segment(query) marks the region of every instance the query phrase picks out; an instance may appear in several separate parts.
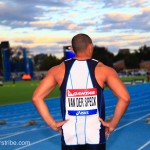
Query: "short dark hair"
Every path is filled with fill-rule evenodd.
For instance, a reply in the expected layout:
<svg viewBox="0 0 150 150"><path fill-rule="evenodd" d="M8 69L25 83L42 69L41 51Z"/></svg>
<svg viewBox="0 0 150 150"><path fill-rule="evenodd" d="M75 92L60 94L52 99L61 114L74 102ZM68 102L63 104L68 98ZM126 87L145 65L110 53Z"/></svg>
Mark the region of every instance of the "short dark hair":
<svg viewBox="0 0 150 150"><path fill-rule="evenodd" d="M86 50L86 49L90 43L91 44L92 44L92 40L91 39L88 35L81 33L76 35L72 38L72 47L75 53L80 52Z"/></svg>

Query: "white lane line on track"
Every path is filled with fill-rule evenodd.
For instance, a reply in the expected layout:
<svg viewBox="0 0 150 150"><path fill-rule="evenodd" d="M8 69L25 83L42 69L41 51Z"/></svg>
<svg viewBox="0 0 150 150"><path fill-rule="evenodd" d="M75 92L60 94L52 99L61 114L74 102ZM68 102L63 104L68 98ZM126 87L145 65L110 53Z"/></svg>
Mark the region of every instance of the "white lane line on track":
<svg viewBox="0 0 150 150"><path fill-rule="evenodd" d="M142 150L147 146L150 144L150 140L143 145L136 150Z"/></svg>
<svg viewBox="0 0 150 150"><path fill-rule="evenodd" d="M129 112L128 114L128 112L123 115L125 116L134 114L146 112L150 112L150 109L149 108L141 111L139 111Z"/></svg>
<svg viewBox="0 0 150 150"><path fill-rule="evenodd" d="M144 104L133 106L129 106L129 109L128 107L127 112L131 110L133 110L137 108L144 107L146 106L147 108L150 104L146 104L148 103ZM107 109L106 112L109 113L110 113L114 111L113 109L108 111Z"/></svg>
<svg viewBox="0 0 150 150"><path fill-rule="evenodd" d="M49 128L51 127L45 127L43 128L37 129L33 129L19 132L17 132L13 134L13 133L8 136L0 138L0 140L4 139L15 136L21 134L28 132L30 132L44 129Z"/></svg>
<svg viewBox="0 0 150 150"><path fill-rule="evenodd" d="M16 149L14 150L20 150L27 147L31 146L36 144L47 140L55 137L60 135L61 134L56 134L51 136L50 136L46 138L42 139L32 143L29 145L24 146Z"/></svg>
<svg viewBox="0 0 150 150"><path fill-rule="evenodd" d="M29 147L29 146L37 144L46 140L50 139L59 135L61 134L55 134L55 135L48 137L44 139L42 139L38 141L34 142L29 145L24 146L16 149L14 150L20 150L24 148ZM148 114L141 117L137 119L122 126L117 128L115 131L117 131L121 129L134 123L144 118L149 115L150 115L150 113L148 113Z"/></svg>
<svg viewBox="0 0 150 150"><path fill-rule="evenodd" d="M119 127L116 129L114 130L117 131L121 129L134 123L139 121L139 120L143 119L148 116L150 115L150 113L147 114L137 119L135 119L135 120L128 123L124 125Z"/></svg>

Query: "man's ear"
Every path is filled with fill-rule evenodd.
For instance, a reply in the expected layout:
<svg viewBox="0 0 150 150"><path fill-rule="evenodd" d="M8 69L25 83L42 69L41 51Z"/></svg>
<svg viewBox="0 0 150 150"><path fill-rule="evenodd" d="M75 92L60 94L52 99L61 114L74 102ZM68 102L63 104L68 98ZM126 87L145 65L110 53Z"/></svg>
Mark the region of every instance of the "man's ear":
<svg viewBox="0 0 150 150"><path fill-rule="evenodd" d="M93 45L91 44L89 44L88 47L89 50L91 55L93 54Z"/></svg>
<svg viewBox="0 0 150 150"><path fill-rule="evenodd" d="M70 50L74 52L75 53L72 47L70 47Z"/></svg>

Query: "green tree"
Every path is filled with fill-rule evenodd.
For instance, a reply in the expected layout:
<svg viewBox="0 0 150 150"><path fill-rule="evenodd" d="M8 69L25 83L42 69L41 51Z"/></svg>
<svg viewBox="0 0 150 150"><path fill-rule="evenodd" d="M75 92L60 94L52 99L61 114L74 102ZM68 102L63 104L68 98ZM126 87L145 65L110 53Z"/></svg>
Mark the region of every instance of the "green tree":
<svg viewBox="0 0 150 150"><path fill-rule="evenodd" d="M145 45L143 46L142 46L137 50L135 50L135 54L137 58L138 57L140 61L144 60L147 61L145 60L150 60L150 47L149 47Z"/></svg>
<svg viewBox="0 0 150 150"><path fill-rule="evenodd" d="M128 69L140 68L139 67L139 59L136 55L135 53L130 53L132 54L128 54L126 55L124 61L125 59L125 64Z"/></svg>
<svg viewBox="0 0 150 150"><path fill-rule="evenodd" d="M61 60L59 59L55 56L51 54L49 56L45 58L40 66L40 70L48 70L52 67L61 63Z"/></svg>
<svg viewBox="0 0 150 150"><path fill-rule="evenodd" d="M3 68L2 60L2 56L1 47L0 50L0 73Z"/></svg>
<svg viewBox="0 0 150 150"><path fill-rule="evenodd" d="M96 59L100 61L106 65L113 67L111 66L113 66L114 58L114 54L110 52L109 52L107 48L103 47L94 46L94 49L92 58Z"/></svg>

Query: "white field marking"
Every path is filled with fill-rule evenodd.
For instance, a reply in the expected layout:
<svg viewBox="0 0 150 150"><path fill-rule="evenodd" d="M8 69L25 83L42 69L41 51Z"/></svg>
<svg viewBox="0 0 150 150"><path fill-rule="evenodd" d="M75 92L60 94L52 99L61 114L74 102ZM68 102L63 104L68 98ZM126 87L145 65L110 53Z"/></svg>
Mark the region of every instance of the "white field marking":
<svg viewBox="0 0 150 150"><path fill-rule="evenodd" d="M7 106L19 104L25 104L29 103L29 104L33 102L27 101L27 102L23 102L10 104L2 105L0 106ZM44 100L48 100L57 99L61 97L54 97L52 98L47 98Z"/></svg>
<svg viewBox="0 0 150 150"><path fill-rule="evenodd" d="M143 98L137 98L133 100L133 97L131 100L130 104L136 104L145 102L146 101L147 103L150 98L150 95L149 97ZM109 105L111 101L111 105L109 106L115 105L117 105L115 104L119 101L117 100L113 101L115 100L111 100L109 103ZM109 107L106 102L105 100L105 105Z"/></svg>
<svg viewBox="0 0 150 150"><path fill-rule="evenodd" d="M130 103L135 105L135 102L137 104L142 102L140 101L132 101L132 103ZM106 106L106 109L111 108L116 106L117 105L114 105L110 106ZM149 99L145 99L147 100L144 100L144 102L149 102ZM130 107L129 106L128 110L133 107L135 107L137 106L134 106ZM139 104L138 106L140 106ZM111 109L110 111L112 111ZM140 97L140 99L141 99L141 98ZM108 111L107 110L107 112L108 112Z"/></svg>
<svg viewBox="0 0 150 150"><path fill-rule="evenodd" d="M55 135L48 137L44 139L42 139L38 141L34 142L29 145L24 146L16 149L14 150L20 150L27 147L37 144L46 140L50 139L59 135L61 134L55 134ZM149 115L150 115L150 113L148 114L143 116L137 119L122 126L116 129L115 131L117 131L121 129L134 123L144 118Z"/></svg>
<svg viewBox="0 0 150 150"><path fill-rule="evenodd" d="M109 108L115 107L117 105L113 105L111 106L107 106L106 109Z"/></svg>
<svg viewBox="0 0 150 150"><path fill-rule="evenodd" d="M27 122L29 119L25 122L24 120L20 120L16 121L8 122L8 124L19 123L17 122L21 123L25 123L24 124L20 124L19 126L12 125L11 127L2 127L0 130L3 130L13 128L22 127L23 125L29 123ZM43 118L38 117L40 118L32 118L35 120L41 120L39 121L38 122L38 123L41 122L45 122L41 119Z"/></svg>
<svg viewBox="0 0 150 150"><path fill-rule="evenodd" d="M140 98L136 98L134 101L133 98L131 99L131 104L141 103L141 102L149 102L149 98L150 98L150 96L148 96L148 98L143 98L143 97L142 98L140 97ZM141 101L137 100L140 99ZM147 96L146 96L147 97ZM144 101L143 101L144 100Z"/></svg>
<svg viewBox="0 0 150 150"><path fill-rule="evenodd" d="M139 101L137 102L137 99L142 99L143 97L149 97L146 95L146 96L140 96L140 97L138 97L136 99L135 98L131 98L134 99L134 100L132 100L132 104L133 104L133 102L140 103ZM115 105L106 107L106 110L108 108L114 107ZM10 116L12 118L13 115L15 115L15 116L20 113L16 113ZM56 110L56 109L59 109L59 107L56 107L55 110L52 110L52 111L58 111L58 110ZM21 115L26 113L25 111L24 113L21 113ZM23 118L24 116L21 116L19 118ZM108 100L108 101L112 101L112 99L111 100ZM51 98L51 99L55 99L55 98ZM29 103L29 102L25 102L25 103ZM14 104L10 104L10 105L14 105ZM30 114L28 116L32 116ZM107 100L104 101L107 102ZM37 114L35 114L36 116ZM55 113L54 114L55 115ZM148 99L149 100L149 99ZM136 100L136 101L135 100ZM4 106L5 106L5 105ZM26 115L27 116L27 115ZM18 118L18 117L17 118Z"/></svg>
<svg viewBox="0 0 150 150"><path fill-rule="evenodd" d="M142 150L147 146L150 144L150 140L143 145L136 150Z"/></svg>
<svg viewBox="0 0 150 150"><path fill-rule="evenodd" d="M1 137L0 140L4 139L17 135L24 133L26 132L24 131L20 131L22 132L17 132L13 134L12 132L10 135L9 135L5 137Z"/></svg>
<svg viewBox="0 0 150 150"><path fill-rule="evenodd" d="M140 101L139 102L137 97L135 100L131 100L131 104L129 105L133 104L132 105L140 104L142 102L142 103L145 102L149 102L149 97L145 99L145 97L144 100L145 101ZM113 102L111 106L106 106L106 110L108 108L115 107L117 105L115 104ZM143 98L139 98L139 99L143 99Z"/></svg>
<svg viewBox="0 0 150 150"><path fill-rule="evenodd" d="M141 101L131 101L131 102L130 106L131 104L134 105L141 103ZM116 103L115 105L113 104L110 106L106 106L106 109L111 108L116 106ZM144 102L149 102L149 99L145 99L147 100L144 100Z"/></svg>
<svg viewBox="0 0 150 150"><path fill-rule="evenodd" d="M14 150L20 150L27 147L31 146L36 144L47 140L55 137L60 135L61 134L56 134L52 136L50 136L48 137L37 141L32 143L29 145L24 146L16 149Z"/></svg>
<svg viewBox="0 0 150 150"><path fill-rule="evenodd" d="M22 125L18 126L14 126L10 127L2 127L0 130L6 130L16 128L22 127ZM1 136L1 135L0 134L0 136Z"/></svg>
<svg viewBox="0 0 150 150"><path fill-rule="evenodd" d="M5 117L5 114L3 118L5 118L6 122L8 120L18 118L16 119L20 118L18 119L23 118L31 118L32 116L32 118L37 116L38 117L40 116L38 114L32 115L26 115L18 114L15 114L11 115L8 117L9 116ZM56 110L56 112L53 112L53 110L51 114L55 117L62 115L59 113L55 113L58 112L58 110ZM19 115L21 116L18 116Z"/></svg>
<svg viewBox="0 0 150 150"><path fill-rule="evenodd" d="M131 97L133 100L134 101L138 99L144 98L145 97L149 97L149 91L147 92L143 92L141 96L139 94L139 96L136 94L132 95ZM113 101L111 100L113 99L117 100L116 96L112 95L107 98L104 94L105 102Z"/></svg>
<svg viewBox="0 0 150 150"><path fill-rule="evenodd" d="M16 113L15 114L14 113L15 117L12 117L12 115L10 116L13 120L13 118L19 118L17 117L22 118L27 117L27 115L26 116L20 116L16 117ZM109 108L115 107L117 105L113 105L111 106L107 106L106 109ZM134 107L137 108L137 106L133 106L133 107L129 107L128 110L135 108ZM60 116L60 114L54 114L54 116ZM142 104L144 105L139 105L138 107L145 105L148 105L146 104ZM142 102L137 102L136 100L136 103L140 103ZM37 116L37 114L33 115L36 116ZM146 101L150 101L148 100L150 99L146 100ZM19 114L22 115L24 113ZM8 119L10 118L6 118L6 120ZM28 115L28 116L32 116L30 115ZM57 111L56 109L55 111ZM134 100L134 102L135 102L135 101ZM145 102L145 101L144 100L144 102ZM132 104L133 104L133 103L132 102ZM111 111L111 110L110 109L110 111ZM107 110L107 112L108 112L108 111ZM17 112L17 114L18 114L18 113ZM18 122L19 122L19 121L18 120Z"/></svg>
<svg viewBox="0 0 150 150"><path fill-rule="evenodd" d="M145 106L149 106L150 104L149 102L149 104L145 103L147 104L143 104L135 106L129 107L128 110L130 110L141 107Z"/></svg>
<svg viewBox="0 0 150 150"><path fill-rule="evenodd" d="M24 123L23 125L10 127L1 129L0 130L8 130L17 128L26 127L25 125L24 127ZM44 122L42 121L41 121L42 123ZM42 124L45 125L47 124ZM25 124L27 124L26 122ZM41 124L40 126L42 126ZM38 123L39 123L39 122L38 121ZM1 135L0 134L0 136L1 136Z"/></svg>
<svg viewBox="0 0 150 150"><path fill-rule="evenodd" d="M20 132L16 132L14 133L9 133L0 135L0 137L7 136L8 135L12 135Z"/></svg>
<svg viewBox="0 0 150 150"><path fill-rule="evenodd" d="M136 111L128 113L125 113L124 116L132 114L140 113L145 112L149 112L150 110L150 109L146 109L141 111Z"/></svg>
<svg viewBox="0 0 150 150"><path fill-rule="evenodd" d="M33 129L19 132L17 132L13 134L12 133L9 135L5 137L0 138L0 140L4 139L15 136L21 134L28 132L30 132L44 129L49 128L51 127L45 127L43 128L37 129Z"/></svg>
<svg viewBox="0 0 150 150"><path fill-rule="evenodd" d="M28 114L23 113L25 114L24 115L21 113L22 114L18 113L14 113L16 114L12 114L8 116L3 115L3 118L5 118L5 120L8 120L16 118L20 118L27 117L25 118L30 117L34 117L39 115L37 114L32 114L32 116Z"/></svg>
<svg viewBox="0 0 150 150"><path fill-rule="evenodd" d="M146 104L136 105L138 106L133 106L128 108L127 111L131 110L145 106L148 106L147 102ZM108 111L107 109L107 113L113 112L115 110L110 110ZM150 105L150 104L149 103L149 105Z"/></svg>
<svg viewBox="0 0 150 150"><path fill-rule="evenodd" d="M121 129L134 123L137 122L142 119L150 115L150 113L147 114L137 119L135 119L135 120L128 123L122 126L117 128L117 129L114 130L117 131Z"/></svg>
<svg viewBox="0 0 150 150"><path fill-rule="evenodd" d="M26 116L26 117L29 116L30 118L31 116L39 116L39 114L36 111L32 111L32 114L30 113L30 114L27 114L27 112L29 112L28 110L25 109L24 108L25 112L22 112L22 113L19 112L19 113L17 112L12 114L8 114L8 115L1 115L1 116L4 116L6 118L6 117L8 118L11 117L11 118L18 118L19 117L19 118L22 118L22 117ZM56 109L50 109L51 112L52 112L53 115L55 115L57 111L58 112L60 110L60 107L56 107ZM18 117L16 117L17 115ZM3 112L3 113L5 113ZM19 115L19 116L18 115ZM14 117L13 117L14 116Z"/></svg>
<svg viewBox="0 0 150 150"><path fill-rule="evenodd" d="M150 109L146 109L142 111L136 111L129 113L125 113L124 116L135 114L145 112L150 112ZM106 118L109 117L113 117L113 114L109 115L107 114ZM120 120L129 120L124 118L123 118ZM134 120L133 118L132 120Z"/></svg>
<svg viewBox="0 0 150 150"><path fill-rule="evenodd" d="M14 128L23 127L23 125L26 124L28 123L24 123L24 124L19 126L6 127L1 128L0 130L8 130ZM45 122L41 119L42 120L38 121L38 123L42 122L41 123ZM58 119L55 120L58 121L62 119L60 118ZM2 134L5 135L9 135L11 133L7 134ZM46 125L45 123L44 126ZM1 134L0 137L2 136ZM43 126L42 124L41 126ZM16 133L17 133L17 132L16 131ZM13 134L13 133L12 132L12 134Z"/></svg>

